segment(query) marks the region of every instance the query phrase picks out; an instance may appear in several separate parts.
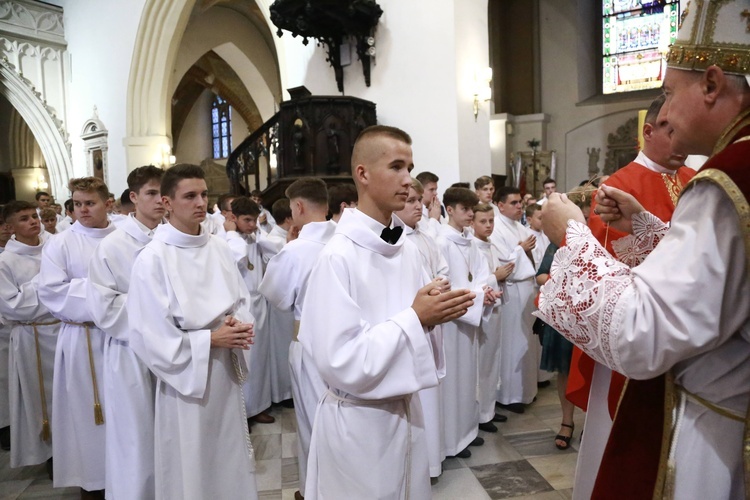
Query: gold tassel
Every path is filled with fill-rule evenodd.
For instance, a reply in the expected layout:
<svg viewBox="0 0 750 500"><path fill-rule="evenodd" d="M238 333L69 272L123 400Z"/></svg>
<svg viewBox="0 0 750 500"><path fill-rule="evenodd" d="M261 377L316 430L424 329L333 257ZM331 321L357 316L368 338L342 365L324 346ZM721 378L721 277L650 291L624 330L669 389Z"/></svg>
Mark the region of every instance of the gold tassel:
<svg viewBox="0 0 750 500"><path fill-rule="evenodd" d="M40 436L41 440L45 442L49 442L51 438L51 431L49 421L45 419L46 420L43 420L42 430L40 434Z"/></svg>
<svg viewBox="0 0 750 500"><path fill-rule="evenodd" d="M100 404L101 403L95 403L94 407L95 423L96 425L100 425L104 424L104 420L102 408Z"/></svg>

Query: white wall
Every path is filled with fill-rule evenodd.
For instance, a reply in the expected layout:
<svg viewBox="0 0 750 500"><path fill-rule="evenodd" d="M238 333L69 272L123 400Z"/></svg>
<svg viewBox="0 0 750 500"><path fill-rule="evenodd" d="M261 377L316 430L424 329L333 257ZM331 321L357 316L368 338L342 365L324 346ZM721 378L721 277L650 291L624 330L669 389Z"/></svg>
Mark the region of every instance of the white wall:
<svg viewBox="0 0 750 500"><path fill-rule="evenodd" d="M53 2L64 7L65 37L67 41L70 58L71 75L68 84L68 127L72 148L74 176L88 175L80 133L84 123L92 116L94 105L98 110L99 117L109 131L108 172L107 178L111 192L121 192L127 187L126 180L127 174L125 152L123 144L126 128L126 105L127 87L135 38L145 0L130 0L126 2L114 0L57 0ZM63 193L58 193L60 198L64 197Z"/></svg>
<svg viewBox="0 0 750 500"><path fill-rule="evenodd" d="M372 87L365 86L361 64L354 53L352 64L344 69L346 94L376 102L379 123L400 127L412 135L416 173L427 169L440 177L441 190L459 180L473 181L476 176L490 173L489 127L486 103L475 124L472 112L473 93L468 88L472 85L474 68L488 66L487 24L487 0L380 0L384 13L377 28L376 41L377 59L372 68ZM312 41L306 48L299 38L294 39L286 31L280 41L280 60L283 89L304 85L315 95L338 95L333 70L325 60L325 51Z"/></svg>
<svg viewBox="0 0 750 500"><path fill-rule="evenodd" d="M541 147L545 150L555 149L558 154L558 185L560 190L570 189L587 177L588 162L587 147L602 148L599 167L603 169L608 133L615 133L617 128L630 118L637 116L638 110L647 108L652 99L592 104L579 104L579 79L585 76L578 73L578 46L583 30L578 30L578 0L540 0L541 65L542 87L542 112L551 116L547 129L547 136Z"/></svg>

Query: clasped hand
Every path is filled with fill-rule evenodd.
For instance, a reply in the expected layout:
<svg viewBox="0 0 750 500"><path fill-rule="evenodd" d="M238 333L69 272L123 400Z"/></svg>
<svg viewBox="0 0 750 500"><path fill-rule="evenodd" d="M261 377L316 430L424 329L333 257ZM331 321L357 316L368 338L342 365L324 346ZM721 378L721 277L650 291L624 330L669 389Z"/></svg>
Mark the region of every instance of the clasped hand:
<svg viewBox="0 0 750 500"><path fill-rule="evenodd" d="M465 314L472 305L476 294L467 289L451 290L447 280L439 278L418 290L412 306L423 326L435 326L458 318Z"/></svg>
<svg viewBox="0 0 750 500"><path fill-rule="evenodd" d="M216 330L211 332L211 347L248 349L253 342L254 332L254 325L251 323L242 323L232 316L227 316L221 327Z"/></svg>

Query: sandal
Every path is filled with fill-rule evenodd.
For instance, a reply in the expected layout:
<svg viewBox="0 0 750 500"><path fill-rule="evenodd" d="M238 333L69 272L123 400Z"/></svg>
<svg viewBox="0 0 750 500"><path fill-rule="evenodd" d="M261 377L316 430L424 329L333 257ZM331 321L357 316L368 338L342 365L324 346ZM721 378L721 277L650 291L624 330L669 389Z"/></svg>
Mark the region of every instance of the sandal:
<svg viewBox="0 0 750 500"><path fill-rule="evenodd" d="M566 444L563 446L555 442L555 446L560 450L566 450L570 447L570 443L575 428L573 423L571 426L570 424L561 423L561 427L566 427L571 429L571 436L564 436L560 434L555 436L555 441L562 441Z"/></svg>

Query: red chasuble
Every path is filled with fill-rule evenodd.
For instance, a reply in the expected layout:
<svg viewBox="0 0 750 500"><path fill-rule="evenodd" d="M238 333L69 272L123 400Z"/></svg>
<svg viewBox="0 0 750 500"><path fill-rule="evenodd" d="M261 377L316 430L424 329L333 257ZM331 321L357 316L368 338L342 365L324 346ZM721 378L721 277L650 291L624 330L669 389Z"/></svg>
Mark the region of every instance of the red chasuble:
<svg viewBox="0 0 750 500"><path fill-rule="evenodd" d="M613 174L604 184L620 189L631 194L643 205L645 209L665 222L670 222L680 191L696 173L688 167L680 167L675 175L664 174L653 171L638 163L632 162ZM566 395L567 399L585 411L587 406L595 362L578 348L574 348ZM592 233L609 252L614 255L611 242L626 236L627 234L611 229L607 233L607 226L594 211L596 204L595 199L592 203L589 225ZM626 378L613 371L610 385L609 398L609 410L613 419Z"/></svg>
<svg viewBox="0 0 750 500"><path fill-rule="evenodd" d="M591 499L623 500L627 499L661 497L665 489L666 452L670 445L670 439L664 439L663 432L670 422L673 399L667 395L672 391L665 384L665 376L643 381L630 380L623 395L603 457ZM748 262L750 262L750 224L740 211L750 198L750 110L736 120L722 136L712 155L693 182L713 182L721 187L734 203L740 216L741 232L745 234ZM746 427L745 440L746 450L750 448L750 434ZM750 454L745 451L745 469L747 474L750 464L748 460ZM630 481L622 481L623 477L638 478Z"/></svg>

